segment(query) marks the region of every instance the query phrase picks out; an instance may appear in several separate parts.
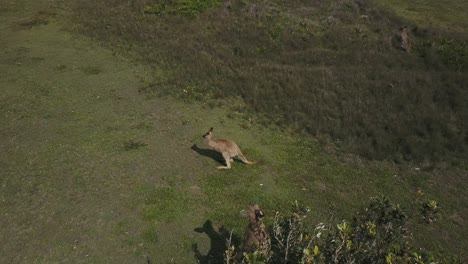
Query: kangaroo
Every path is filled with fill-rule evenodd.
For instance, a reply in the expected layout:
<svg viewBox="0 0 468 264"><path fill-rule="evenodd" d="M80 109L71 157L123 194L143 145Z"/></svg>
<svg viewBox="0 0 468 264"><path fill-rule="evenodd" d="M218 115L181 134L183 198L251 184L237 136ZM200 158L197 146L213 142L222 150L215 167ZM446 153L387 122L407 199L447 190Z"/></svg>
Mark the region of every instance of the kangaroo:
<svg viewBox="0 0 468 264"><path fill-rule="evenodd" d="M229 140L223 139L216 139L212 137L213 127L207 133L202 136L207 140L209 147L222 154L222 155L226 162L226 166L217 166L218 169L231 169L231 162L233 162L233 157L237 157L243 162L247 164L254 164L257 162L251 162L247 160L235 142Z"/></svg>
<svg viewBox="0 0 468 264"><path fill-rule="evenodd" d="M249 223L245 231L243 247L242 251L238 252L236 257L237 261L241 261L244 253L252 253L256 251L268 259L272 256L270 251L271 245L270 237L267 231L262 219L265 215L263 211L259 208L257 204L250 204L248 209L248 213Z"/></svg>

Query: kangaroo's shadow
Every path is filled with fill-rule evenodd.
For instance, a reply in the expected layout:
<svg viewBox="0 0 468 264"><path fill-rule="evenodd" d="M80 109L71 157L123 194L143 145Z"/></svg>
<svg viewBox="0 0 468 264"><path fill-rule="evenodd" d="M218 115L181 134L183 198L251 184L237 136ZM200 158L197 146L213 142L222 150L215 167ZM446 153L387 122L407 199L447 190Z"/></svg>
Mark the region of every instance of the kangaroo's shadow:
<svg viewBox="0 0 468 264"><path fill-rule="evenodd" d="M202 149L200 148L195 144L190 148L199 154L210 158L218 162L223 165L225 164L225 161L221 154L214 150L210 149Z"/></svg>
<svg viewBox="0 0 468 264"><path fill-rule="evenodd" d="M205 233L209 237L210 241L210 248L206 255L201 254L198 248L198 244L196 243L192 244L192 249L196 258L200 264L207 264L224 263L224 253L227 248L226 243L230 236L230 232L226 228L222 226L216 231L212 224L210 220L207 220L202 227L195 228L194 231L200 233ZM240 239L237 235L233 234L231 238L231 245L234 245L236 249L240 244Z"/></svg>

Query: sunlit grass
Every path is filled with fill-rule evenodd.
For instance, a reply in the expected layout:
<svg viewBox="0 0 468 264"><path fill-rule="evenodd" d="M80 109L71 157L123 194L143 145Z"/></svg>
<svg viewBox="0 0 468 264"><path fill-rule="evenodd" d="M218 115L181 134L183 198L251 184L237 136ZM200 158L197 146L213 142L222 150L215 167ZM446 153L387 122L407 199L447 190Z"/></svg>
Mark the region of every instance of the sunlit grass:
<svg viewBox="0 0 468 264"><path fill-rule="evenodd" d="M396 14L403 17L409 21L423 27L428 27L456 32L467 32L468 24L468 16L466 15L468 10L468 2L455 0L438 1L432 0L415 0L411 1L399 0L374 0L384 7L395 11Z"/></svg>

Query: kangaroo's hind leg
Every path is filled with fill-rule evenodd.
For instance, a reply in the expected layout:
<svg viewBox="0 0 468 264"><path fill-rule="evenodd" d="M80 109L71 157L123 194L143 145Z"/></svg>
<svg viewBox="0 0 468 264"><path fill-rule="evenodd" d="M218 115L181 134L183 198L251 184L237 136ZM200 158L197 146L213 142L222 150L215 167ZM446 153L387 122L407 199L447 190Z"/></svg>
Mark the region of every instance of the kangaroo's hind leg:
<svg viewBox="0 0 468 264"><path fill-rule="evenodd" d="M226 166L219 166L216 168L221 169L230 169L231 167L231 163L230 163L232 158L227 152L223 152L222 155L225 160L226 164Z"/></svg>

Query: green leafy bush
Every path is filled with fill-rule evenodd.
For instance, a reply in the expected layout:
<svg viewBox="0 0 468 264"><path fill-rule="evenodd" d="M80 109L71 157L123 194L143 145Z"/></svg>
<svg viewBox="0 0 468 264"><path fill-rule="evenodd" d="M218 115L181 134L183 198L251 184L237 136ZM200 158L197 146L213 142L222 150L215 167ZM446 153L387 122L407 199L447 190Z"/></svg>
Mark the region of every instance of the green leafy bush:
<svg viewBox="0 0 468 264"><path fill-rule="evenodd" d="M368 207L354 215L351 220L344 220L340 223L327 225L322 223L318 224L315 228L311 228L304 223L309 210L295 202L292 207L290 214L284 216L277 212L271 232L272 242L272 258L267 262L263 258L260 262L255 253L247 256L243 261L250 264L259 263L373 263L384 263L388 264L397 263L461 263L459 259L453 256L437 255L422 249L416 249L412 244L412 238L411 227L408 215L402 211L399 205L392 204L385 196L372 198ZM233 254L234 249L231 244L227 253Z"/></svg>

